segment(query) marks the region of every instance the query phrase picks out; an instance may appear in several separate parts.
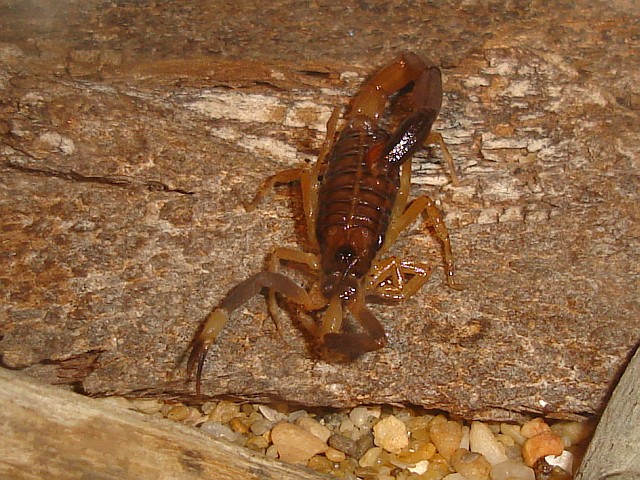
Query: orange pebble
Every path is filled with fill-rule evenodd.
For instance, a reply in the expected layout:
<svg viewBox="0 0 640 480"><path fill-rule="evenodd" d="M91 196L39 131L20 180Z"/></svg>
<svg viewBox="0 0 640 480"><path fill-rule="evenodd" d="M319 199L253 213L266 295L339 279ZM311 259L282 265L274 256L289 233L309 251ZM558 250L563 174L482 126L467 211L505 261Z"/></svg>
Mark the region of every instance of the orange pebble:
<svg viewBox="0 0 640 480"><path fill-rule="evenodd" d="M526 464L530 467L533 467L537 460L548 455L560 455L564 449L564 442L562 438L550 432L543 432L526 440L522 448L522 454Z"/></svg>

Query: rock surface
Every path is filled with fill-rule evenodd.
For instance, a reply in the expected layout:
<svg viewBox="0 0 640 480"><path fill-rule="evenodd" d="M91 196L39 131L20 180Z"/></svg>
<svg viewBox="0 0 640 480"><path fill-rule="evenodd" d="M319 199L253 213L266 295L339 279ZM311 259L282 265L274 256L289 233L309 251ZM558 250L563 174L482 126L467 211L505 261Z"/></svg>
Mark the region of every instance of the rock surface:
<svg viewBox="0 0 640 480"><path fill-rule="evenodd" d="M162 1L130 5L94 1L58 3L10 0L0 6L0 352L2 365L93 395L127 394L189 398L194 386L185 382L183 355L202 320L232 286L263 267L265 256L276 246L304 246L303 220L296 187L283 187L255 211L247 214L241 205L270 173L314 159L324 136L324 124L335 105L345 105L367 75L405 49L419 53L443 69L445 98L437 126L452 151L463 186L453 187L438 161L438 149L421 151L414 162L414 195L427 194L439 201L450 229L463 292L443 286L439 245L416 224L400 238L393 253L435 265L433 277L414 297L398 305L372 307L388 332L388 346L351 364L329 364L314 357L307 338L290 322L278 334L260 296L236 313L210 353L204 372L204 393L332 406L406 402L477 418L507 419L524 412L568 417L598 412L640 336L638 284L639 251L637 126L640 103L638 16L632 2L530 3L441 2L416 10L404 2L360 2L351 6L272 2L267 9L248 1L195 7Z"/></svg>

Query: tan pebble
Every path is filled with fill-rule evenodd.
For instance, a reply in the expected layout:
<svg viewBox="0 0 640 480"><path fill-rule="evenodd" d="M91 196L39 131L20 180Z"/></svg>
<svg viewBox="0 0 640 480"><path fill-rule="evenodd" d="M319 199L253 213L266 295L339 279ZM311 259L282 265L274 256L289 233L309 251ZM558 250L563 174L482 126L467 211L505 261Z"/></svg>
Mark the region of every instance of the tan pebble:
<svg viewBox="0 0 640 480"><path fill-rule="evenodd" d="M463 437L462 426L460 423L453 421L445 421L443 422L438 422L431 425L429 430L431 441L436 447L439 453L448 461L459 446Z"/></svg>
<svg viewBox="0 0 640 480"><path fill-rule="evenodd" d="M552 455L556 456L561 455L564 449L564 442L562 438L549 431L539 434L527 439L522 448L522 455L527 465L531 467L536 463L536 461L548 455Z"/></svg>
<svg viewBox="0 0 640 480"><path fill-rule="evenodd" d="M565 447L567 447L585 442L592 435L594 425L590 422L584 421L582 422L560 422L551 426L551 431L555 434L562 437L565 441Z"/></svg>
<svg viewBox="0 0 640 480"><path fill-rule="evenodd" d="M325 456L331 461L337 463L344 461L346 458L346 454L343 452L334 448L330 447L329 447L325 453Z"/></svg>
<svg viewBox="0 0 640 480"><path fill-rule="evenodd" d="M231 419L239 415L240 415L240 406L231 402L227 401L220 401L213 409L208 416L209 421L216 421L222 423L229 423Z"/></svg>
<svg viewBox="0 0 640 480"><path fill-rule="evenodd" d="M449 465L447 461L441 455L437 454L430 460L427 472L420 477L421 480L425 479L432 480L438 480L450 473L449 469Z"/></svg>
<svg viewBox="0 0 640 480"><path fill-rule="evenodd" d="M405 423L410 434L413 439L418 440L425 441L429 441L429 437L428 428L430 423L433 416L425 415L414 417L409 418Z"/></svg>
<svg viewBox="0 0 640 480"><path fill-rule="evenodd" d="M429 429L430 429L435 425L438 423L444 423L448 421L448 420L444 415L440 414L439 415L432 417L431 421L429 423Z"/></svg>
<svg viewBox="0 0 640 480"><path fill-rule="evenodd" d="M368 450L365 453L358 461L359 466L364 468L369 467L374 467L377 463L380 456L383 450L381 447L373 447Z"/></svg>
<svg viewBox="0 0 640 480"><path fill-rule="evenodd" d="M185 419L189 416L190 410L188 406L182 405L176 405L171 408L167 413L166 418L173 421L181 421Z"/></svg>
<svg viewBox="0 0 640 480"><path fill-rule="evenodd" d="M265 455L270 458L278 458L278 450L276 446L277 445L270 445L266 450Z"/></svg>
<svg viewBox="0 0 640 480"><path fill-rule="evenodd" d="M246 423L246 419L239 417L235 417L231 419L230 423L230 427L236 432L240 433L245 434L249 432L249 429Z"/></svg>
<svg viewBox="0 0 640 480"><path fill-rule="evenodd" d="M487 459L481 454L463 449L457 449L454 453L451 459L451 466L469 480L489 480L490 476L491 466Z"/></svg>
<svg viewBox="0 0 640 480"><path fill-rule="evenodd" d="M403 451L397 454L398 461L408 464L415 464L422 461L431 459L436 452L436 446L431 442L423 444L418 442L413 442L409 451Z"/></svg>
<svg viewBox="0 0 640 480"><path fill-rule="evenodd" d="M137 411L146 414L154 414L160 412L162 406L162 402L156 399L132 399L130 401L133 408Z"/></svg>
<svg viewBox="0 0 640 480"><path fill-rule="evenodd" d="M548 424L543 419L538 417L527 422L521 427L521 431L522 436L526 438L530 438L541 433L546 432L550 432L551 430Z"/></svg>
<svg viewBox="0 0 640 480"><path fill-rule="evenodd" d="M535 480L535 474L532 468L528 467L522 463L522 460L511 459L493 466L491 470L491 480Z"/></svg>
<svg viewBox="0 0 640 480"><path fill-rule="evenodd" d="M523 445L526 439L521 433L521 428L519 425L504 423L503 422L500 426L501 433L508 436L512 438L517 445Z"/></svg>
<svg viewBox="0 0 640 480"><path fill-rule="evenodd" d="M100 397L95 400L102 403L124 408L129 409L134 408L130 400L124 397L118 396L111 396L107 397Z"/></svg>
<svg viewBox="0 0 640 480"><path fill-rule="evenodd" d="M262 436L252 436L247 440L246 447L258 451L263 451L269 446L269 442Z"/></svg>
<svg viewBox="0 0 640 480"><path fill-rule="evenodd" d="M488 460L491 465L497 464L507 460L506 450L505 446L498 441L490 428L485 423L474 421L471 425L469 437L470 449L473 452L480 453Z"/></svg>
<svg viewBox="0 0 640 480"><path fill-rule="evenodd" d="M333 462L322 456L317 455L308 460L307 466L312 469L321 473L330 473L335 470Z"/></svg>
<svg viewBox="0 0 640 480"><path fill-rule="evenodd" d="M394 453L396 453L408 446L409 441L407 429L405 424L395 416L391 415L377 422L373 427L374 435L374 441L375 445L379 446L388 451Z"/></svg>
<svg viewBox="0 0 640 480"><path fill-rule="evenodd" d="M206 415L210 414L216 406L218 402L205 402L201 407L201 411Z"/></svg>
<svg viewBox="0 0 640 480"><path fill-rule="evenodd" d="M515 446L515 442L513 438L507 435L500 433L499 433L495 435L495 436L498 441L507 447Z"/></svg>
<svg viewBox="0 0 640 480"><path fill-rule="evenodd" d="M301 417L296 420L295 424L310 433L314 435L326 443L331 435L331 431L326 427L322 425L316 420L310 417Z"/></svg>
<svg viewBox="0 0 640 480"><path fill-rule="evenodd" d="M466 425L462 427L462 434L463 434L459 447L467 450L471 450L470 449L469 441L470 427Z"/></svg>
<svg viewBox="0 0 640 480"><path fill-rule="evenodd" d="M315 455L323 453L328 449L328 445L317 437L296 425L288 423L277 423L271 431L271 440L276 447L281 460L293 463L304 463Z"/></svg>
<svg viewBox="0 0 640 480"><path fill-rule="evenodd" d="M466 477L459 473L453 473L443 477L443 479L441 480L468 480Z"/></svg>

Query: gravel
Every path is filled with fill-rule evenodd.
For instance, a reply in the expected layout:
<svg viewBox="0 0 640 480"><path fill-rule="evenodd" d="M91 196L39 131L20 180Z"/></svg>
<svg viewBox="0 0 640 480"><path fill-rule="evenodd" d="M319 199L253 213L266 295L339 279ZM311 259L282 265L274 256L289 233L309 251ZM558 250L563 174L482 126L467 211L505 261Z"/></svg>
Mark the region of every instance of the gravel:
<svg viewBox="0 0 640 480"><path fill-rule="evenodd" d="M346 480L538 480L545 476L542 472L554 468L563 475L557 478L571 478L571 472L576 470L575 459L580 459L592 432L592 424L588 422L552 422L538 417L521 424L466 421L412 408L360 406L350 410L305 410L289 408L285 405L238 404L225 400L215 401L196 406L150 400L128 400L113 398L108 401L119 403L146 414L160 416L199 428L215 438L240 445L270 457L297 464Z"/></svg>

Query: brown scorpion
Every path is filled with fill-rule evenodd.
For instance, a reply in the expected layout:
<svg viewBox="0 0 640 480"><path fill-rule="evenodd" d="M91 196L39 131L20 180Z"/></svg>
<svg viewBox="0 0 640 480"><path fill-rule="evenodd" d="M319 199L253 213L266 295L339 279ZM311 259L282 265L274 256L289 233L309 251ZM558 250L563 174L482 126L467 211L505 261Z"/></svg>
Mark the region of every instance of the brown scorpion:
<svg viewBox="0 0 640 480"><path fill-rule="evenodd" d="M335 141L338 112L336 108L327 125L327 136L317 161L312 169L295 168L282 171L267 179L247 209L252 210L276 184L300 181L311 253L287 248L276 248L268 260L268 268L248 278L229 291L218 307L209 314L193 342L187 368L190 377L196 368L196 392L200 395L203 366L208 351L227 322L231 313L264 289L268 289L267 303L270 314L279 329L276 293L298 306L300 323L318 342L325 359L352 360L361 355L385 347L385 330L364 302L369 298L394 302L411 297L427 280L432 269L425 264L385 255L400 233L422 213L442 244L446 279L450 288L461 289L454 279L454 262L449 235L440 212L429 196L421 196L408 203L411 175L411 157L427 141L439 143L450 170L454 184L458 184L452 158L439 134L430 133L442 104L442 85L440 69L428 66L420 57L406 52L373 75L353 100L341 131ZM390 96L409 94L410 114L391 135L377 124ZM282 260L306 265L319 279L306 290L278 271ZM345 331L343 324L346 309L361 326L360 331ZM319 321L305 314L324 310Z"/></svg>

